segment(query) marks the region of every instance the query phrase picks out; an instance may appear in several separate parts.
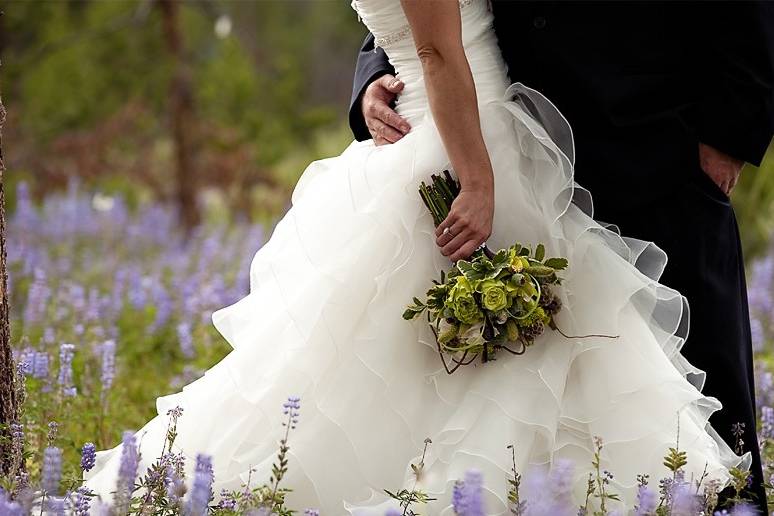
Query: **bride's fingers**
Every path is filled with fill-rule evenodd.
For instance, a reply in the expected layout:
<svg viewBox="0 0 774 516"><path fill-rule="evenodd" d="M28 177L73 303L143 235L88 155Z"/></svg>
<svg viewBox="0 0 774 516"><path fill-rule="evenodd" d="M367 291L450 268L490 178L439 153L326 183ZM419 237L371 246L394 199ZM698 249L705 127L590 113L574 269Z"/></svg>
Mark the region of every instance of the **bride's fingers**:
<svg viewBox="0 0 774 516"><path fill-rule="evenodd" d="M444 232L445 228L450 228L457 220L456 213L450 212L444 220L436 227L435 232L436 237L440 237Z"/></svg>
<svg viewBox="0 0 774 516"><path fill-rule="evenodd" d="M470 257L480 244L473 240L468 240L454 253L449 257L451 261L455 262L462 259L466 259Z"/></svg>
<svg viewBox="0 0 774 516"><path fill-rule="evenodd" d="M436 244L440 247L444 246L448 243L458 234L463 231L463 225L458 221L447 227L449 231L443 230L441 231L439 236L437 236L436 240Z"/></svg>
<svg viewBox="0 0 774 516"><path fill-rule="evenodd" d="M462 231L460 234L456 235L447 243L441 248L441 253L445 256L451 256L461 248L465 243L471 239L471 235L469 231Z"/></svg>

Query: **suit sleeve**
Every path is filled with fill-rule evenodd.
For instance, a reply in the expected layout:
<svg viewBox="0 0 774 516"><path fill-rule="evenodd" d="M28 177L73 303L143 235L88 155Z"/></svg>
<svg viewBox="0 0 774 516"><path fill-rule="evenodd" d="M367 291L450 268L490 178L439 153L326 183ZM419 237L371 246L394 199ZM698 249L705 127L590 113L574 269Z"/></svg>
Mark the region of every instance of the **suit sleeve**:
<svg viewBox="0 0 774 516"><path fill-rule="evenodd" d="M703 54L703 81L705 89L694 118L695 130L700 141L716 148L727 154L755 165L759 165L771 141L774 127L774 6L766 2L710 2L701 5L698 17L701 50Z"/></svg>
<svg viewBox="0 0 774 516"><path fill-rule="evenodd" d="M379 77L388 73L394 74L394 69L389 63L386 55L381 48L374 49L374 37L369 33L362 46L359 53L356 66L351 100L349 112L349 121L351 129L356 139L361 142L372 138L366 126L361 110L361 98L364 91L369 84Z"/></svg>

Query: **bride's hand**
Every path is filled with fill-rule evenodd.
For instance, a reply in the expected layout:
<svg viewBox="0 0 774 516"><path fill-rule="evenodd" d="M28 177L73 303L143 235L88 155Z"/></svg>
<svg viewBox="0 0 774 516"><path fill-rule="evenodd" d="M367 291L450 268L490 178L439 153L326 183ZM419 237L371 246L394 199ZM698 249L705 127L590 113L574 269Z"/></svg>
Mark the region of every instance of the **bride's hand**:
<svg viewBox="0 0 774 516"><path fill-rule="evenodd" d="M492 186L473 189L462 189L452 204L448 217L436 228L436 243L441 249L441 253L454 261L468 258L491 234L494 211L494 192Z"/></svg>

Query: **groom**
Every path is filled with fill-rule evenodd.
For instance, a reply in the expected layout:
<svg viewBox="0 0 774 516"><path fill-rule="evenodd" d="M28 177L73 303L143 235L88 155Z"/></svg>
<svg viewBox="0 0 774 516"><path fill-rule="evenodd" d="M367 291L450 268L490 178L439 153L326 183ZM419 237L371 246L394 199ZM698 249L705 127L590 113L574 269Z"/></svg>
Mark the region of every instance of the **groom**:
<svg viewBox="0 0 774 516"><path fill-rule="evenodd" d="M719 399L725 407L710 419L715 429L734 448L733 423L744 423L744 449L753 453L751 492L760 511L767 515L756 429L751 340L743 263L736 220L729 198L745 161L758 166L773 136L774 5L763 2L586 2L492 0L497 35L513 81L521 82L545 94L570 121L577 145L576 179L594 195L596 219L616 224L624 235L655 242L669 255L669 262L660 282L685 294L690 304L690 336L682 352L695 366L708 372L704 392ZM381 48L375 52L370 34L359 53L349 119L357 140L374 139L377 145L397 142L411 127L390 108L402 87Z"/></svg>

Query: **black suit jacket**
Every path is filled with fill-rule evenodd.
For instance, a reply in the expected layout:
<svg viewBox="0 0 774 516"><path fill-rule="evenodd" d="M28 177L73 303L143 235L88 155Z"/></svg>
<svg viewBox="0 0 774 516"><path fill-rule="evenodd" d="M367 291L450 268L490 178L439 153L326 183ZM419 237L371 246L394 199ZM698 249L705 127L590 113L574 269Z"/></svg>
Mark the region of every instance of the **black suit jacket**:
<svg viewBox="0 0 774 516"><path fill-rule="evenodd" d="M569 120L576 138L576 173L579 182L591 190L602 218L617 204L651 198L698 173L698 142L703 142L758 166L771 140L774 121L772 85L774 81L774 5L766 2L651 2L521 1L493 0L496 33L513 81L519 81L544 93ZM356 139L370 139L361 114L360 97L365 87L379 75L394 72L381 48L373 52L373 37L367 36L358 59L349 118ZM637 198L620 199L623 192Z"/></svg>

